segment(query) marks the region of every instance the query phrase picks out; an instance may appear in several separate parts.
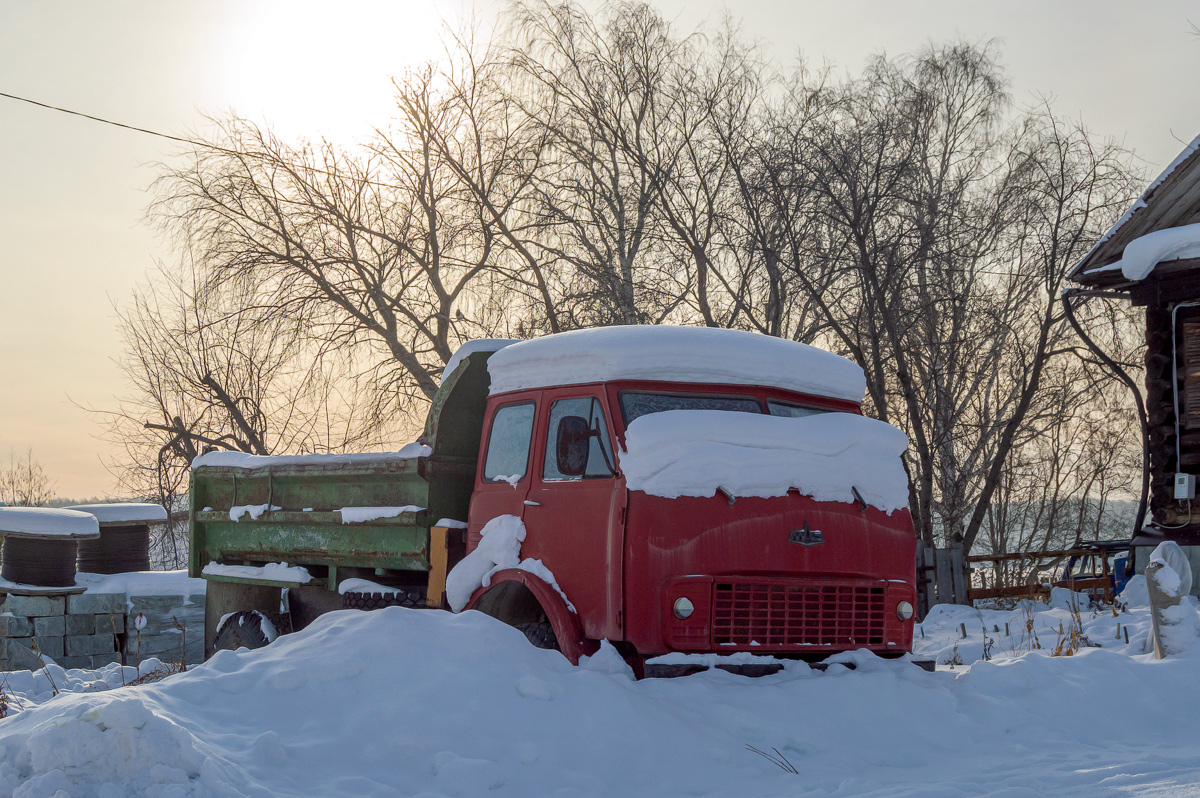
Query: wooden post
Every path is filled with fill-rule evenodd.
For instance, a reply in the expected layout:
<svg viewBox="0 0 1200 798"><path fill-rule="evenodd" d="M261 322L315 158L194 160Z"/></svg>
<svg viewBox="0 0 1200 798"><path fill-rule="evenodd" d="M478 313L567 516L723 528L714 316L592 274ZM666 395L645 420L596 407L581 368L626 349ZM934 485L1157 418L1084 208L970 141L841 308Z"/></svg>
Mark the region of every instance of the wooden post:
<svg viewBox="0 0 1200 798"><path fill-rule="evenodd" d="M953 593L953 603L960 604L970 604L968 589L967 573L964 561L964 553L961 547L955 546L949 550L949 561L951 572L951 585Z"/></svg>
<svg viewBox="0 0 1200 798"><path fill-rule="evenodd" d="M936 587L937 603L953 603L953 586L951 574L951 566L949 549L935 549L936 575Z"/></svg>

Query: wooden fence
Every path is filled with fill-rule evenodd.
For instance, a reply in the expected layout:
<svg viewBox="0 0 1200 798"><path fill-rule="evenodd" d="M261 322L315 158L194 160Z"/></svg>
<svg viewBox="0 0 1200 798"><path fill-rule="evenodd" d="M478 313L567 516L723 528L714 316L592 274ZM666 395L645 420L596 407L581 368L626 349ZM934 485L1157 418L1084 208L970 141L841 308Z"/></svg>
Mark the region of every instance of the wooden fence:
<svg viewBox="0 0 1200 798"><path fill-rule="evenodd" d="M919 546L917 556L918 618L924 618L930 607L940 603L963 604L970 604L968 571L965 566L962 548L938 548Z"/></svg>
<svg viewBox="0 0 1200 798"><path fill-rule="evenodd" d="M1111 593L1110 568L1107 557L1090 548L964 556L960 548L918 547L917 559L918 618L924 618L930 607L938 603L971 604L973 600L992 598L1038 597L1048 593L1053 585L1064 586L1076 591ZM1025 566L1017 570L1030 570L1033 575L1048 568L1057 568L1067 557L1096 555L1100 572L1089 578L1062 580L1055 578L1049 583L1028 579L1029 573L1018 583L1009 584L1015 574L1004 573L1009 565ZM994 569L979 571L976 579L972 563L993 562Z"/></svg>

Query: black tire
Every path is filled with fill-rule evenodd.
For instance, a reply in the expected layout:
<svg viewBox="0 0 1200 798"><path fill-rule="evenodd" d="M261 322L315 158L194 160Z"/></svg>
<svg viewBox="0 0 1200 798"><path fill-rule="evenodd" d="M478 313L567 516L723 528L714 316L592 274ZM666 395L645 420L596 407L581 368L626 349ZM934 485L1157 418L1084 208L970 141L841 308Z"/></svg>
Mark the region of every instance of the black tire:
<svg viewBox="0 0 1200 798"><path fill-rule="evenodd" d="M255 610L234 612L219 627L214 639L214 650L236 650L240 648L256 649L266 646L270 642L263 628L263 615Z"/></svg>
<svg viewBox="0 0 1200 798"><path fill-rule="evenodd" d="M544 618L540 621L527 623L516 624L515 628L522 632L533 646L542 649L557 651L561 650L552 626L548 620Z"/></svg>
<svg viewBox="0 0 1200 798"><path fill-rule="evenodd" d="M425 607L424 594L416 588L410 590L403 590L397 593L370 593L348 592L343 595L343 609L375 610L390 606L401 606L413 608Z"/></svg>

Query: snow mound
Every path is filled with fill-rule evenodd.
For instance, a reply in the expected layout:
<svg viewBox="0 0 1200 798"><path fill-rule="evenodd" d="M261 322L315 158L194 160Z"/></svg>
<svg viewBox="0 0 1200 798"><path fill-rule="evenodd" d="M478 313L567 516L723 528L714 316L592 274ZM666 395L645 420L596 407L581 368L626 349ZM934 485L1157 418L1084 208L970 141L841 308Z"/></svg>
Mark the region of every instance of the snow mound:
<svg viewBox="0 0 1200 798"><path fill-rule="evenodd" d="M550 569L540 559L524 559L520 557L521 544L526 536L526 529L520 517L510 515L501 515L490 520L481 531L481 540L478 546L454 567L447 576L446 587L447 602L455 612L462 611L477 588L490 586L493 575L505 569L523 570L537 577L555 590L563 599L568 609L574 612L575 608L559 585Z"/></svg>
<svg viewBox="0 0 1200 798"><path fill-rule="evenodd" d="M866 382L861 368L849 360L809 345L755 333L717 328L658 326L624 326L577 330L513 344L498 351L488 361L491 394L548 386L578 384L619 379L771 386L816 395L861 402Z"/></svg>
<svg viewBox="0 0 1200 798"><path fill-rule="evenodd" d="M338 611L258 651L221 652L203 665L153 685L51 697L0 722L0 794L23 798L147 796L321 796L327 798L406 795L508 798L561 795L597 797L860 795L911 796L1004 795L1008 796L1200 795L1200 730L1180 708L1200 700L1196 654L1157 662L1119 646L1053 658L1045 649L1009 656L996 645L992 662L976 661L962 644L967 664L928 675L909 663L858 652L838 658L857 667L816 672L797 666L754 680L717 670L680 679L632 681L609 646L576 669L556 652L533 649L518 631L480 614L390 608L372 612ZM960 635L959 622L967 623L974 642L982 624L1017 627L1021 612L992 614L963 607L932 611L925 640ZM1115 623L1142 624L1143 615L1088 614L1088 635L1115 642ZM746 748L777 749L803 776L787 773ZM1032 614L1039 633L1047 637L1064 612L1046 608Z"/></svg>
<svg viewBox="0 0 1200 798"><path fill-rule="evenodd" d="M471 596L479 587L489 585L491 576L499 570L514 568L520 563L520 549L527 532L520 518L512 515L500 515L488 521L481 531L481 539L477 547L456 564L447 576L446 593L448 603L455 612L461 611L469 601Z"/></svg>
<svg viewBox="0 0 1200 798"><path fill-rule="evenodd" d="M900 458L909 443L904 433L886 423L849 413L829 413L799 418L704 410L672 410L640 416L628 426L625 450L618 455L629 488L662 497L713 496L720 487L734 496L780 497L793 488L820 501L854 502L854 487L869 504L889 512L908 506L908 480Z"/></svg>

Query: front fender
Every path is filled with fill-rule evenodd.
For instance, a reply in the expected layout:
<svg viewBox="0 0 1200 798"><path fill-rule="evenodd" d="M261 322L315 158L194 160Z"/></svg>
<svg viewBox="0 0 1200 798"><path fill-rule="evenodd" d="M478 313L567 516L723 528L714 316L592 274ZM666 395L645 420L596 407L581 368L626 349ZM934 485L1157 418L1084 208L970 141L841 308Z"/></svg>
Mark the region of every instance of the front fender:
<svg viewBox="0 0 1200 798"><path fill-rule="evenodd" d="M561 595L550 585L536 575L520 569L504 569L492 575L490 585L478 588L473 594L463 611L474 609L483 597L506 583L517 582L526 587L538 602L554 630L562 654L573 664L578 664L579 658L593 654L598 648L598 643L584 639L578 615L569 608Z"/></svg>

